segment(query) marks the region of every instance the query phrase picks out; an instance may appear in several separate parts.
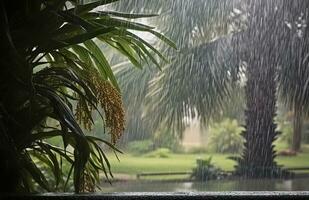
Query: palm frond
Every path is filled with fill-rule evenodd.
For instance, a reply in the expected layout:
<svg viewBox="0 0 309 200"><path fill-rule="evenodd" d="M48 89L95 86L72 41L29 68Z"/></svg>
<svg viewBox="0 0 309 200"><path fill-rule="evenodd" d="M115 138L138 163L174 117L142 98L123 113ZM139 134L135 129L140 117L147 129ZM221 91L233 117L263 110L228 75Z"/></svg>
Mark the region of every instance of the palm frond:
<svg viewBox="0 0 309 200"><path fill-rule="evenodd" d="M14 6L10 1L4 0L0 5L2 11L0 16L1 24L0 34L1 50L10 50L1 55L0 92L7 94L0 97L0 132L1 138L0 143L9 150L0 149L1 160L8 160L10 164L3 172L16 177L16 184L22 183L19 189L16 185L10 185L12 191L24 191L31 192L37 190L54 191L65 190L69 183L73 182L75 192L92 191L99 180L99 172L103 171L107 179L112 178L111 167L105 152L101 148L103 144L116 152L120 152L114 145L121 136L124 128L124 114L120 92L116 78L103 50L102 46L109 46L109 52L112 48L124 55L136 66L142 68L144 63L150 61L159 67L159 60L165 58L154 47L128 30L147 32L156 36L168 45L176 47L171 41L152 27L144 24L129 21L133 18L152 17L156 15L140 14L131 15L119 12L105 10L105 6L118 0L111 0L97 1L87 4L79 4L78 0L42 1L28 1ZM97 111L110 135L111 142L95 137L86 136L85 129L89 130L94 126L93 111ZM63 144L56 146L51 144L50 139L60 138ZM63 164L71 166L67 171L63 171ZM13 157L8 159L4 157L7 153ZM154 57L151 52L155 52L159 57ZM52 172L53 180L47 173ZM48 184L51 180L54 184ZM6 115L3 110L10 114Z"/></svg>

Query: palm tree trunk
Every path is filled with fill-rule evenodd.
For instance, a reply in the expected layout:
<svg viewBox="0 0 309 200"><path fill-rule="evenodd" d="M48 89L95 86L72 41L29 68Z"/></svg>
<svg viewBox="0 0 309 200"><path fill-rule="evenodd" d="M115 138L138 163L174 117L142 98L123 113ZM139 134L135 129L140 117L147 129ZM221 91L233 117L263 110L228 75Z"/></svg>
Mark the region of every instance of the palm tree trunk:
<svg viewBox="0 0 309 200"><path fill-rule="evenodd" d="M303 121L302 110L301 106L296 103L295 102L294 109L293 127L292 148L292 150L298 152L300 151L301 147L301 139L302 131Z"/></svg>
<svg viewBox="0 0 309 200"><path fill-rule="evenodd" d="M246 39L248 56L247 61L247 81L245 89L246 101L245 121L246 125L243 134L245 140L243 153L241 159L238 160L238 165L236 169L236 174L250 178L259 178L281 176L283 172L277 166L275 159L276 154L273 143L278 134L274 120L276 113L276 77L278 61L277 48L279 43L276 42L278 28L276 22L278 21L275 10L276 5L274 1L254 0L249 3L249 7L251 11L251 16L249 20L248 34Z"/></svg>
<svg viewBox="0 0 309 200"><path fill-rule="evenodd" d="M274 121L276 105L276 95L275 67L266 62L266 60L254 58L248 63L247 76L247 84L245 89L246 95L246 103L247 109L245 113L246 130L242 133L245 140L243 156L239 164L237 172L241 175L249 178L266 177L273 176L273 172L276 167L276 162L274 161L275 153L273 143L277 135L276 128Z"/></svg>

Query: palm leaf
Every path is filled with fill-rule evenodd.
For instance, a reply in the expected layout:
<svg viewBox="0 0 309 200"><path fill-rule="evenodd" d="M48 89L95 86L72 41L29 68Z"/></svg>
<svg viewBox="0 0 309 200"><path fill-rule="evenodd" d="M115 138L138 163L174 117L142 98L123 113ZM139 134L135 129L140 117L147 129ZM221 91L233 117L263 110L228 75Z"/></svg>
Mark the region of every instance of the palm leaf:
<svg viewBox="0 0 309 200"><path fill-rule="evenodd" d="M155 52L156 56L163 59L163 55L148 43L140 38L136 37L126 30L153 31L153 27L132 21L130 19L156 16L151 14L129 14L113 11L94 11L98 6L110 4L117 1L113 0L96 1L82 6L77 0L60 0L58 1L30 1L17 7L12 10L9 3L0 2L1 12L0 18L2 26L0 39L4 47L9 52L1 54L0 61L5 73L0 73L1 79L1 92L6 95L0 101L1 109L1 139L0 144L4 143L15 158L21 158L22 162L17 168L21 170L22 177L16 182L21 182L21 188L32 192L37 189L32 184L32 180L47 191L56 190L63 185L65 190L72 176L75 192L83 191L83 183L85 178L94 183L99 181L99 171L103 170L107 178L112 177L110 164L105 153L97 143L102 143L111 148L116 152L120 152L113 144L101 139L86 136L80 125L93 124L92 111L98 111L104 123L114 113L108 113L110 116L103 116L99 111L101 106L108 106L119 109L118 120L123 120L120 96L109 84L109 82L120 91L116 78L105 53L99 45L94 42L96 37L105 45L113 47L128 58L132 63L141 68L143 63L147 63L149 59L159 67L159 62L151 52ZM102 100L102 95L108 95L101 91L103 86L98 86L99 83L105 83L113 93L118 102L114 102L110 98L107 103ZM41 166L47 167L54 177L56 187L50 187L47 181L52 179L41 170ZM50 143L52 138L62 138L63 145L55 146ZM62 162L68 163L71 167L67 175L63 173ZM169 40L158 33L154 33L167 43L172 44ZM7 111L10 115L3 114L2 105ZM57 125L48 124L51 118ZM12 144L8 145L6 141L6 135ZM8 129L4 133L2 130L2 125ZM8 162L17 163L12 157ZM67 180L63 183L63 176L67 176ZM7 154L1 150L0 154ZM103 105L102 102L106 103L111 105ZM122 130L122 125L117 128ZM67 148L69 144L72 149Z"/></svg>

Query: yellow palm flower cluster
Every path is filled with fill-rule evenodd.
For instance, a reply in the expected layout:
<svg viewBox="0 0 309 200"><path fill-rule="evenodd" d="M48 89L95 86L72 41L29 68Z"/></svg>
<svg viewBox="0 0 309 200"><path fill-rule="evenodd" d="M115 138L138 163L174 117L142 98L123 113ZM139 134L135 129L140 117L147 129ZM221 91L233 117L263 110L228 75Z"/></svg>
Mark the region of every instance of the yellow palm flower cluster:
<svg viewBox="0 0 309 200"><path fill-rule="evenodd" d="M90 131L92 128L92 123L93 125L91 118L91 111L93 110L93 106L90 105L82 99L79 99L79 100L76 106L76 110L75 115L77 120L85 129Z"/></svg>
<svg viewBox="0 0 309 200"><path fill-rule="evenodd" d="M81 189L82 191L80 192L95 192L95 181L96 180L92 179L92 177L87 173L82 176L82 180L81 185L82 185Z"/></svg>
<svg viewBox="0 0 309 200"><path fill-rule="evenodd" d="M109 130L110 135L111 133L111 140L114 145L119 138L120 138L124 130L125 124L125 116L122 101L121 95L116 89L109 81L102 79L102 78L97 71L90 71L89 74L89 81L93 84L94 88L93 89L97 99L104 112L105 121L105 125ZM95 108L84 101L80 100L77 105L75 114L77 119L86 129L91 130L92 125L91 116L91 111Z"/></svg>

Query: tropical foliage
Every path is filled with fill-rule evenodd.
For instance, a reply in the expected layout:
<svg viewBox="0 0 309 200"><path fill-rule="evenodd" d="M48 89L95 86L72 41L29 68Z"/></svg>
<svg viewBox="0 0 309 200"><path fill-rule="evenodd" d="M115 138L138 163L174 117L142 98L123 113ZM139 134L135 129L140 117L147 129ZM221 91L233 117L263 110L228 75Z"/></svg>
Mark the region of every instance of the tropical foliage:
<svg viewBox="0 0 309 200"><path fill-rule="evenodd" d="M307 79L306 72L307 52L305 43L307 39L308 15L306 10L308 1L256 1L251 0L245 1L176 1L166 1L159 5L151 1L145 2L132 0L122 8L126 10L131 9L130 4L145 10L157 9L162 12L159 28L164 31L174 39L180 48L179 54L175 55L171 63L163 68L163 74L153 76L148 80L149 86L143 120L150 121L154 127L167 126L171 129L171 133L177 132L181 134L186 124L185 118L198 116L206 125L209 120L222 113L225 105L244 83L246 84L244 95L246 97L245 130L242 134L245 140L243 153L238 165L244 166L237 169L240 173L245 176L255 176L250 171L250 166L260 166L259 170L270 169L269 172L255 173L261 177L270 175L272 170L279 172L279 169L274 161L275 155L273 143L279 135L274 120L276 113L277 90L286 101L287 105L299 105L296 113L300 113L303 107L307 105ZM297 47L301 43L305 45L295 51ZM297 121L301 120L301 114Z"/></svg>
<svg viewBox="0 0 309 200"><path fill-rule="evenodd" d="M144 154L154 150L154 143L150 140L139 140L137 141L133 141L129 143L128 142L127 150L128 152L133 154L138 155Z"/></svg>
<svg viewBox="0 0 309 200"><path fill-rule="evenodd" d="M142 68L144 62L152 62L158 65L157 58L163 58L162 54L146 41L129 30L149 32L170 46L175 47L172 42L149 26L133 22L127 19L145 17L151 17L155 15L129 14L110 11L98 6L106 5L118 0L96 1L92 3L83 5L76 0L60 0L56 1L42 0L28 0L20 2L6 0L0 2L0 18L1 26L0 33L1 49L0 90L1 94L0 101L0 162L1 192L33 192L37 186L46 191L54 191L65 190L68 180L73 179L75 192L93 191L99 179L99 172L103 171L107 179L112 178L111 167L105 153L101 147L106 146L116 152L120 152L114 145L121 136L124 128L124 114L119 87L110 65L98 45L106 45L127 57L135 66ZM96 110L104 123L105 130L110 136L110 142L91 135L86 135L84 130L90 130L94 122L92 115ZM36 161L43 163L52 171L55 184L50 184L45 173ZM47 140L56 137L62 138L63 146L53 146ZM62 163L68 163L70 167L68 173L63 173ZM64 184L60 184L64 180Z"/></svg>
<svg viewBox="0 0 309 200"><path fill-rule="evenodd" d="M182 148L181 143L181 138L179 138L179 135L175 133L170 133L170 130L167 128L169 127L164 127L157 129L155 133L154 134L153 139L155 147L156 148L167 148L173 151L173 152L177 152L181 151Z"/></svg>
<svg viewBox="0 0 309 200"><path fill-rule="evenodd" d="M166 158L170 157L171 152L170 149L166 148L159 148L151 152L146 155L147 157L162 158Z"/></svg>
<svg viewBox="0 0 309 200"><path fill-rule="evenodd" d="M232 32L231 26L227 27L225 22L229 20L232 16L230 15L237 1L234 2L225 0L219 1L208 1L208 2L197 0L190 1L182 0L178 1L150 0L129 0L126 2L120 2L114 5L116 8L126 12L132 12L137 10L151 12L156 12L160 13L160 17L156 18L150 18L147 20L175 41L180 50L177 54L165 48L154 42L160 49L170 55L170 63L164 66L163 73L152 70L144 70L141 72L131 70L123 65L117 65L116 76L119 78L120 86L127 95L124 95L125 109L130 113L134 113L135 117L128 119L126 132L127 140L141 139L141 137L151 138L154 133L160 133L163 126L166 133L171 134L171 136L162 133L165 137L181 139L183 130L186 124L182 117L197 114L205 120L217 116L226 115L222 111L226 109L219 106L225 106L224 102L228 102L231 108L235 108L233 102L223 96L214 94L222 91L214 89L210 91L215 95L210 94L207 98L202 95L195 96L195 94L200 94L213 86L219 86L219 84L214 82L214 77L207 78L209 74L207 70L212 70L217 71L213 64L218 62L220 63L224 62L223 56L216 57L222 49L217 51L216 48L224 47L225 42L229 43L229 39L223 40L219 45L210 41L216 40L220 36ZM129 82L133 85L139 82L141 89L137 90L126 83ZM199 103L199 100L203 101L203 105L198 106L198 109L192 108ZM230 72L234 69L232 65L226 65ZM228 94L239 97L238 92ZM204 43L211 42L209 49ZM230 81L224 81L224 84L229 85ZM207 62L207 67L200 65ZM192 75L198 79L191 79ZM199 52L199 47L204 49ZM238 20L235 14L234 19ZM226 12L221 12L223 8ZM230 109L232 114L234 110ZM226 72L222 72L222 76Z"/></svg>
<svg viewBox="0 0 309 200"><path fill-rule="evenodd" d="M191 178L193 178L196 180L203 181L220 179L224 177L225 176L223 172L220 168L215 167L212 162L212 157L207 158L209 159L198 159L196 160L197 166L198 167L194 168L192 173Z"/></svg>
<svg viewBox="0 0 309 200"><path fill-rule="evenodd" d="M242 136L239 134L243 131L243 127L239 126L237 120L226 119L222 121L223 122L213 124L210 128L208 134L209 132L209 140L208 144L212 150L218 153L241 153L241 152L243 148L243 141L244 143Z"/></svg>

